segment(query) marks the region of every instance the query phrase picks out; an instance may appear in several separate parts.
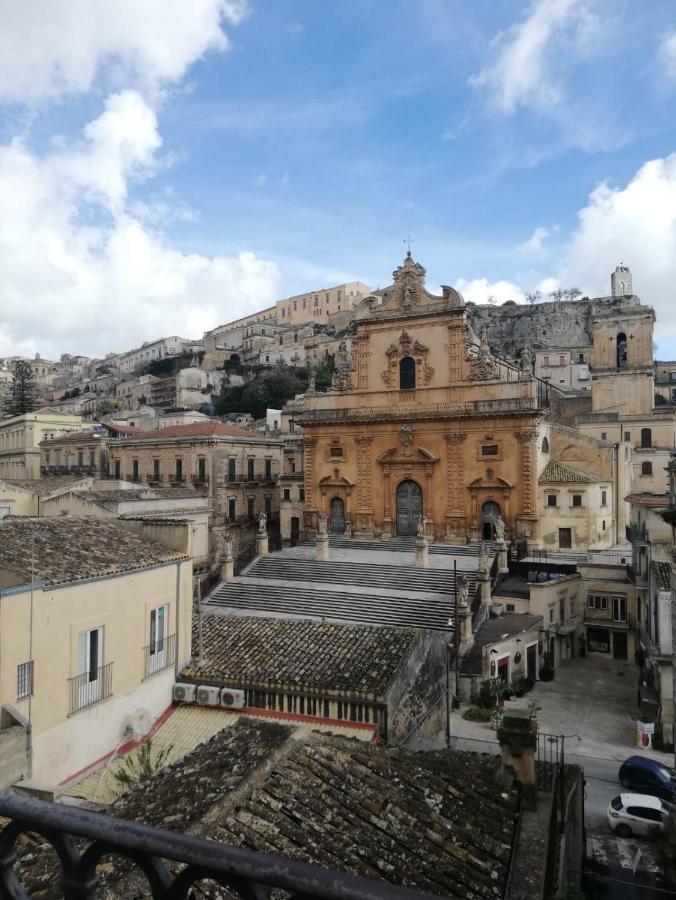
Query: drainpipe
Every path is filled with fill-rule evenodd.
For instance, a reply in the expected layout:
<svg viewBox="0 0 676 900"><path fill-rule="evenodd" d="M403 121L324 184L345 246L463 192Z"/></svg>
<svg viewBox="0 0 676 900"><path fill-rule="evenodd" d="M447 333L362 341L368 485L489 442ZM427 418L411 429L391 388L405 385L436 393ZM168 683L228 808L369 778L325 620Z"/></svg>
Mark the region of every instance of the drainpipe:
<svg viewBox="0 0 676 900"><path fill-rule="evenodd" d="M176 619L176 641L175 670L175 680L178 680L179 674L179 661L180 639L180 625L181 621L180 612L180 587L181 561L177 561L176 568L175 602L176 606L176 611L175 615Z"/></svg>
<svg viewBox="0 0 676 900"><path fill-rule="evenodd" d="M613 448L613 475L614 495L613 500L615 524L614 528L615 532L615 544L619 544L619 444L615 444Z"/></svg>

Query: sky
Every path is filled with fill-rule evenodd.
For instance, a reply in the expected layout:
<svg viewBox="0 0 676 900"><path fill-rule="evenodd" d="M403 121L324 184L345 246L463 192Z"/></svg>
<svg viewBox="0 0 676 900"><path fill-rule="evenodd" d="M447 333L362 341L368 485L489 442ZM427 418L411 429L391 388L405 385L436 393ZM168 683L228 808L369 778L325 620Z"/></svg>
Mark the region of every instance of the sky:
<svg viewBox="0 0 676 900"><path fill-rule="evenodd" d="M170 333L190 337L290 295L360 278L373 288L389 284L410 234L412 254L426 267L428 288L452 284L471 302L523 302L526 292L575 287L591 297L609 294L610 273L621 260L632 269L635 293L657 310L656 353L660 359L676 359L676 6L672 0L500 0L195 0L0 0L0 356L75 353L101 357Z"/></svg>

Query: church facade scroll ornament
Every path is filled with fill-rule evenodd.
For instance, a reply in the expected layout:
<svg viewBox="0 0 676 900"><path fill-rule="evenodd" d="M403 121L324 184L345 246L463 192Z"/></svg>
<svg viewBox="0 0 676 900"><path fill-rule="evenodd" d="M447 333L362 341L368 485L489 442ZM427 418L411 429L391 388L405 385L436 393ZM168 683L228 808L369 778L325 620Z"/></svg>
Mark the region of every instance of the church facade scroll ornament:
<svg viewBox="0 0 676 900"><path fill-rule="evenodd" d="M427 360L429 352L429 348L418 341L413 339L406 330L402 330L397 343L392 343L386 352L387 362L386 368L380 373L385 384L389 387L396 387L398 382L398 369L400 360L405 357L410 357L414 359L416 366L416 383L427 385L430 381L434 374L434 368L429 365Z"/></svg>
<svg viewBox="0 0 676 900"><path fill-rule="evenodd" d="M479 347L477 347L469 342L468 347L468 359L470 363L469 381L486 381L495 379L499 377L498 363L491 353L485 332L481 337Z"/></svg>

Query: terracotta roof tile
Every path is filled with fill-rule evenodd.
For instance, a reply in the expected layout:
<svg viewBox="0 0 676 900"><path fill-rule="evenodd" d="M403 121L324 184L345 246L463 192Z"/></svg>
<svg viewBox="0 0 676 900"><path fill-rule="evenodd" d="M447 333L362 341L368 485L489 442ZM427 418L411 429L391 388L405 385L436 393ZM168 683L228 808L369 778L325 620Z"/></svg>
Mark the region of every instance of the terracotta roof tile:
<svg viewBox="0 0 676 900"><path fill-rule="evenodd" d="M592 475L580 472L568 466L556 461L551 460L546 466L539 478L539 484L564 483L593 484L604 480L598 475Z"/></svg>
<svg viewBox="0 0 676 900"><path fill-rule="evenodd" d="M65 442L77 442L82 443L86 441L100 441L103 435L92 431L80 431L57 435L55 437L44 440L40 442L41 446L50 446Z"/></svg>
<svg viewBox="0 0 676 900"><path fill-rule="evenodd" d="M654 579L658 590L667 592L671 592L671 567L670 563L662 561L655 561L651 564L652 566Z"/></svg>
<svg viewBox="0 0 676 900"><path fill-rule="evenodd" d="M5 569L25 578L26 583L30 583L34 540L34 575L36 582L52 585L146 568L162 563L188 557L157 542L146 539L109 521L67 516L40 518L19 517L0 520L0 569Z"/></svg>
<svg viewBox="0 0 676 900"><path fill-rule="evenodd" d="M69 474L71 475L48 476L38 479L21 479L17 480L9 479L4 479L6 483L11 484L38 495L42 497L50 495L57 492L64 492L71 489L82 486L83 488L88 484L92 483L92 477L79 474Z"/></svg>
<svg viewBox="0 0 676 900"><path fill-rule="evenodd" d="M191 664L182 672L182 677L230 686L294 684L320 689L384 693L397 670L407 656L414 639L413 630L314 622L305 620L231 616L205 616L202 621L203 665Z"/></svg>
<svg viewBox="0 0 676 900"><path fill-rule="evenodd" d="M236 437L260 440L261 434L244 428L217 421L216 422L200 423L172 426L150 431L141 431L126 439L130 442L137 440L151 440L158 441L170 438L229 437Z"/></svg>
<svg viewBox="0 0 676 900"><path fill-rule="evenodd" d="M670 498L668 494L659 495L648 493L631 493L624 498L626 502L649 507L658 508L667 508L670 504Z"/></svg>

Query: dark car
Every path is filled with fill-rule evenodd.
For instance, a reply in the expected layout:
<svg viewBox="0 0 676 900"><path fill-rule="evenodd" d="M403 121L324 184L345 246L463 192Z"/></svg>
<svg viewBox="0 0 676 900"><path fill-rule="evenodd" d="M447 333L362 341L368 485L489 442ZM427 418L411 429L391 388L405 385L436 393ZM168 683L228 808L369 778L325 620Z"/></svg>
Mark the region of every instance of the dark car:
<svg viewBox="0 0 676 900"><path fill-rule="evenodd" d="M656 796L670 803L676 802L676 770L652 759L640 756L631 756L620 767L618 778L623 788L640 793Z"/></svg>

